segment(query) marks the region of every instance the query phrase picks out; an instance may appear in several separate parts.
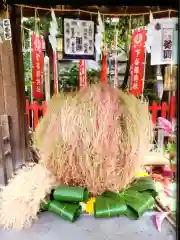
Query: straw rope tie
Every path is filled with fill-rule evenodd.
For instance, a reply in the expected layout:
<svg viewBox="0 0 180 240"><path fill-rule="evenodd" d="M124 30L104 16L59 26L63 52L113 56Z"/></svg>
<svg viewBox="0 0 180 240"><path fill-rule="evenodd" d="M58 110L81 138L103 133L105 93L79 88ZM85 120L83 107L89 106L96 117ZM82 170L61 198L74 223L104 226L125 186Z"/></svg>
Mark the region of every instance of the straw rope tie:
<svg viewBox="0 0 180 240"><path fill-rule="evenodd" d="M56 12L76 12L85 13L93 15L98 15L98 11L96 12L89 11L80 9L60 9L48 8L36 7L27 5L15 4L15 6L20 7L33 9L37 9L46 11L50 11L52 10ZM110 16L114 17L123 16L138 16L147 15L151 14L149 12L145 12L143 13L136 13L126 14L128 13L121 14L105 13L99 13L102 14L105 16ZM178 11L173 9L169 9L167 10L155 11L151 13L153 14L167 13L172 12L178 12Z"/></svg>
<svg viewBox="0 0 180 240"><path fill-rule="evenodd" d="M62 214L66 208L67 204L66 203L62 210L60 210L61 214L62 217L63 215Z"/></svg>

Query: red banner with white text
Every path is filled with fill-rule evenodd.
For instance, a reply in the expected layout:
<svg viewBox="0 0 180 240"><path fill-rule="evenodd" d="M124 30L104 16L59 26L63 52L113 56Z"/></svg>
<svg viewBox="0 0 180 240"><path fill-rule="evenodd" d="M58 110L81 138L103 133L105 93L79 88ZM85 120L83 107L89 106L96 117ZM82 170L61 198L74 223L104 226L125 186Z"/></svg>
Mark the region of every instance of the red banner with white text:
<svg viewBox="0 0 180 240"><path fill-rule="evenodd" d="M80 60L79 63L79 82L80 88L85 88L87 86L86 75L86 61L84 60Z"/></svg>
<svg viewBox="0 0 180 240"><path fill-rule="evenodd" d="M142 94L143 90L144 73L145 55L145 48L146 34L146 30L144 29L135 29L132 34L131 51L131 56L130 75L130 93L136 96L140 96Z"/></svg>
<svg viewBox="0 0 180 240"><path fill-rule="evenodd" d="M42 36L40 36L36 33L32 33L31 43L32 45L31 49L32 53L32 84L33 98L37 100L39 99L43 99L43 41Z"/></svg>

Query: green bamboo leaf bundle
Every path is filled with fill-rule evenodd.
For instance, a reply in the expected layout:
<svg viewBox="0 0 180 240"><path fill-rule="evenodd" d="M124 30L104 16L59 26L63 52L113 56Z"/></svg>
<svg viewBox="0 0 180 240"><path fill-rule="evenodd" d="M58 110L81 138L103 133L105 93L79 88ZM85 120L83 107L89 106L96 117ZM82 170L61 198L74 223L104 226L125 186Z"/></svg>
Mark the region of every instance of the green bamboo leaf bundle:
<svg viewBox="0 0 180 240"><path fill-rule="evenodd" d="M137 219L141 216L147 211L152 209L153 208L155 203L155 199L154 199L157 195L156 188L155 190L155 185L152 179L148 177L146 178L142 177L144 178L138 178L140 179L134 181L130 187L121 191L117 193L113 192L106 192L102 195L107 198L112 199L117 202L123 200L127 207L127 211L126 209L125 215L131 219Z"/></svg>
<svg viewBox="0 0 180 240"><path fill-rule="evenodd" d="M113 200L117 202L120 201L124 201L126 205L127 209L125 213L124 214L131 219L137 219L141 216L147 211L152 209L154 207L155 201L150 192L148 191L143 192L141 193L136 190L134 190L130 188L120 193L118 193L108 192L104 194L105 197Z"/></svg>
<svg viewBox="0 0 180 240"><path fill-rule="evenodd" d="M69 203L59 202L55 200L54 200L50 202L48 211L52 212L61 217L72 222L76 221L81 214L82 210L81 206L78 204L73 203Z"/></svg>
<svg viewBox="0 0 180 240"><path fill-rule="evenodd" d="M106 217L111 217L115 216L124 215L126 213L127 209L127 207L124 201L119 199L116 201L110 198L107 198L103 196L98 196L96 199L94 206L94 213L95 217L99 218Z"/></svg>
<svg viewBox="0 0 180 240"><path fill-rule="evenodd" d="M88 200L89 196L89 193L87 189L85 188L78 187L60 186L54 191L53 196L54 200L62 201L67 202L82 202Z"/></svg>
<svg viewBox="0 0 180 240"><path fill-rule="evenodd" d="M155 202L155 200L149 192L145 192L141 193L137 191L130 189L128 190L126 190L121 197L126 203L129 209L129 213L131 211L133 215L136 214L137 218L137 219L143 215L146 211L151 210L153 209ZM128 212L127 215L128 217Z"/></svg>
<svg viewBox="0 0 180 240"><path fill-rule="evenodd" d="M141 192L142 191L150 190L154 190L155 192L156 188L155 190L155 185L151 177L143 177L139 178L132 183L130 187L131 188L137 189L137 190Z"/></svg>
<svg viewBox="0 0 180 240"><path fill-rule="evenodd" d="M155 185L151 177L143 177L141 178L140 178L134 181L131 185L129 189L131 189L135 190L139 192L144 192L144 191L148 192L154 197L158 196L157 195L157 193Z"/></svg>

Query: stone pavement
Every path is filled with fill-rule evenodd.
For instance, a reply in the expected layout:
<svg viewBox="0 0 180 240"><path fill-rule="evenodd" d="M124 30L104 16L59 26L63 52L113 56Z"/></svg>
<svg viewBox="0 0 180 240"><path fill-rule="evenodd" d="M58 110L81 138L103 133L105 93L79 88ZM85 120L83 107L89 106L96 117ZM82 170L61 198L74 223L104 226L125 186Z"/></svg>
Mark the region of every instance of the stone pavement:
<svg viewBox="0 0 180 240"><path fill-rule="evenodd" d="M157 240L175 240L175 232L173 228L166 220L163 222L162 231L161 233L157 231L152 223L151 217L146 215L142 217L136 221L132 221L127 218L122 216L117 218L101 219L95 219L94 217L86 215L81 216L79 220L75 223L71 223L60 218L51 213L42 213L39 220L34 224L31 228L23 230L20 232L13 230L8 230L0 229L0 239L5 240L70 240L133 240L146 240L150 239Z"/></svg>

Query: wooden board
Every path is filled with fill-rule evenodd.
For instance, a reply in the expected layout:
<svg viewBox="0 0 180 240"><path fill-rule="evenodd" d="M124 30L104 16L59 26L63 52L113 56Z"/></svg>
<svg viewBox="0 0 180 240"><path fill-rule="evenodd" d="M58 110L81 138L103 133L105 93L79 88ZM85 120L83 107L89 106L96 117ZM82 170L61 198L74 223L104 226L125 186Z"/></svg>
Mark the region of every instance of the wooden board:
<svg viewBox="0 0 180 240"><path fill-rule="evenodd" d="M168 157L169 157L166 153L166 155L161 154L163 153L155 152L150 152L145 156L144 157L144 165L165 165L170 164Z"/></svg>
<svg viewBox="0 0 180 240"><path fill-rule="evenodd" d="M9 123L9 119L7 115L0 115L0 185L7 185L8 181L11 177L13 173L12 154L11 149L10 138Z"/></svg>

